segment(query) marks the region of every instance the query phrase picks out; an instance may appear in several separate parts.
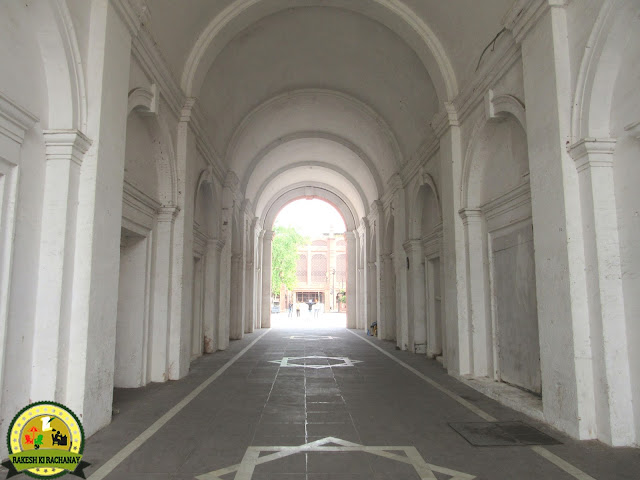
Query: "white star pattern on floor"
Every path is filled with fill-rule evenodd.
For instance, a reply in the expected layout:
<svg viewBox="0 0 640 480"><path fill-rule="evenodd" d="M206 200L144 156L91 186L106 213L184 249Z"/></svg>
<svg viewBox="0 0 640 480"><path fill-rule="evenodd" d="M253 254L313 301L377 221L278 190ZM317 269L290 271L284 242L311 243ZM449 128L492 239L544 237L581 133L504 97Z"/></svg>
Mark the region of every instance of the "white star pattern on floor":
<svg viewBox="0 0 640 480"><path fill-rule="evenodd" d="M421 480L436 480L435 472L449 476L449 480L473 480L476 476L427 463L415 447L407 446L366 446L332 437L326 438L298 446L254 446L248 447L241 463L204 474L196 477L199 480L223 480L222 476L237 472L234 478L236 480L251 480L256 466L299 453L327 452L344 454L346 452L364 452L412 465ZM268 455L260 456L263 452L275 452Z"/></svg>
<svg viewBox="0 0 640 480"><path fill-rule="evenodd" d="M301 356L299 357L284 357L280 360L272 360L268 362L277 364L281 367L290 367L320 369L338 367L352 367L357 363L361 363L361 360L354 360L347 357L316 356ZM305 363L305 359L326 359L327 363L321 364L323 363L311 364ZM333 362L342 362L340 363L330 363Z"/></svg>

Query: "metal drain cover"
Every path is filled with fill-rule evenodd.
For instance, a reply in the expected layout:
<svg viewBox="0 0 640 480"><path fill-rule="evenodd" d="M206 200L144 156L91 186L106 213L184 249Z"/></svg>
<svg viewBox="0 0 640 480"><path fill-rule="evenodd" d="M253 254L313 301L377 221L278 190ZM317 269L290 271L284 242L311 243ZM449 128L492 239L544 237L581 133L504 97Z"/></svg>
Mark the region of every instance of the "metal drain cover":
<svg viewBox="0 0 640 480"><path fill-rule="evenodd" d="M512 446L545 445L560 444L562 443L531 426L519 421L513 421L509 422L478 422L448 423L451 427L473 446Z"/></svg>

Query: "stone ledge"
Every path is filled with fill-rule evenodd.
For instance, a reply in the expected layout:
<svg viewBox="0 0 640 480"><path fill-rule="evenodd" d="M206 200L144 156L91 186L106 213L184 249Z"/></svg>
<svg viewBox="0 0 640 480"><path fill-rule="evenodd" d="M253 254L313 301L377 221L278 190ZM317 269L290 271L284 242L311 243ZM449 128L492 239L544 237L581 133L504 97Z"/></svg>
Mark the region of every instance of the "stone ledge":
<svg viewBox="0 0 640 480"><path fill-rule="evenodd" d="M477 378L469 376L462 376L449 371L449 374L464 384L470 387L512 409L525 414L538 421L545 422L541 398L527 392L505 383L497 382L491 379L485 378Z"/></svg>

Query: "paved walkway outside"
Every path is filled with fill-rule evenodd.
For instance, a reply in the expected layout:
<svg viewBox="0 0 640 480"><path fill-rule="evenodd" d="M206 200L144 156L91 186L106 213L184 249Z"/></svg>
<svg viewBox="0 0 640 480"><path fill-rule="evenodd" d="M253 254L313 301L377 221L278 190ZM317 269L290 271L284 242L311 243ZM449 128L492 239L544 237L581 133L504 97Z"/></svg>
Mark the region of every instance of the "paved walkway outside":
<svg viewBox="0 0 640 480"><path fill-rule="evenodd" d="M228 350L196 359L188 376L183 380L132 390L116 390L114 404L118 412L110 425L86 441L85 459L93 464L86 471L90 479L131 479L272 480L481 479L636 480L640 478L640 451L633 449L610 449L597 442L576 442L497 403L451 378L437 362L394 349L394 345L342 328L296 329L286 322L284 327L258 331L232 343ZM448 425L457 422L482 422L487 419L522 420L553 436L563 444L544 446L474 447Z"/></svg>

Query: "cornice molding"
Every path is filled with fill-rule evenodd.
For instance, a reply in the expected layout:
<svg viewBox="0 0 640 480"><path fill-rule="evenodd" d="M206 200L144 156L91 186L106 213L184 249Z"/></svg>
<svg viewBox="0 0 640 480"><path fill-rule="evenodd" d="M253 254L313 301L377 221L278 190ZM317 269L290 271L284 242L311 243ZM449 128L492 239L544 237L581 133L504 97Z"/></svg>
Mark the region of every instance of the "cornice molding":
<svg viewBox="0 0 640 480"><path fill-rule="evenodd" d="M435 154L439 151L440 145L439 137L435 137L421 144L408 162L403 167L400 173L401 182L403 187L407 185L412 180L421 173L420 170L430 162L434 158Z"/></svg>
<svg viewBox="0 0 640 480"><path fill-rule="evenodd" d="M194 132L196 139L196 148L212 168L214 174L220 183L224 182L227 172L221 161L221 158L206 133L204 126L206 122L204 114L197 99L193 97L189 97L185 99L183 107L181 108L179 118L180 122L187 122Z"/></svg>
<svg viewBox="0 0 640 480"><path fill-rule="evenodd" d="M23 143L25 134L34 124L38 122L36 115L21 107L7 96L0 92L0 133L21 145Z"/></svg>
<svg viewBox="0 0 640 480"><path fill-rule="evenodd" d="M112 3L116 11L127 27L130 33L133 38L137 37L143 24L147 22L150 18L150 11L144 0L112 0Z"/></svg>
<svg viewBox="0 0 640 480"><path fill-rule="evenodd" d="M123 182L123 202L144 215L148 217L152 217L156 216L162 207L161 203L152 198L135 186L126 180Z"/></svg>
<svg viewBox="0 0 640 480"><path fill-rule="evenodd" d="M530 30L547 10L552 7L566 7L570 0L517 0L505 16L502 23L506 29L511 31L516 42L520 43Z"/></svg>
<svg viewBox="0 0 640 480"><path fill-rule="evenodd" d="M489 219L516 209L526 204L531 202L531 193L529 181L525 179L525 181L499 197L489 201L482 205L481 209L486 218Z"/></svg>
<svg viewBox="0 0 640 480"><path fill-rule="evenodd" d="M640 139L640 121L636 121L631 123L624 127L624 130L634 137Z"/></svg>

